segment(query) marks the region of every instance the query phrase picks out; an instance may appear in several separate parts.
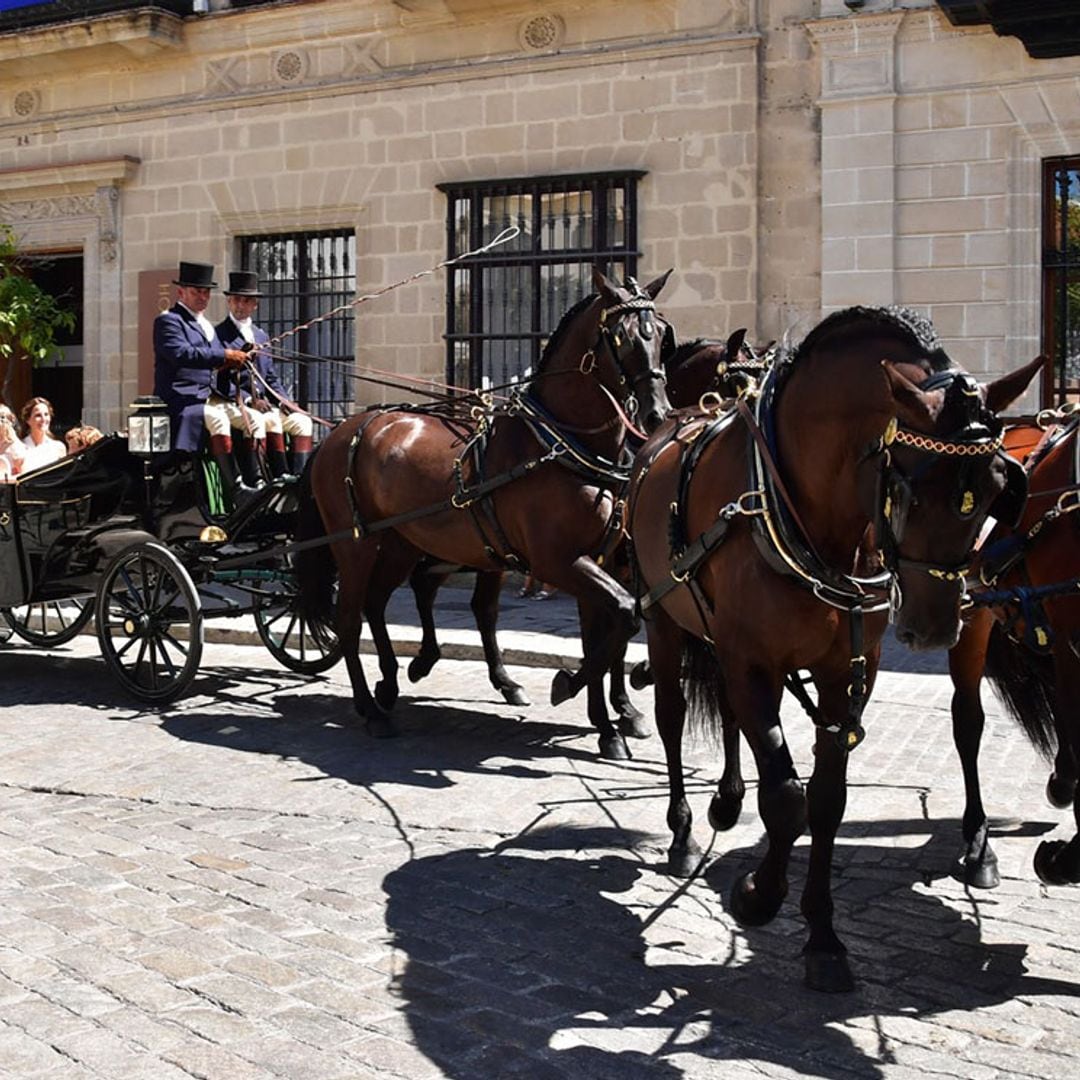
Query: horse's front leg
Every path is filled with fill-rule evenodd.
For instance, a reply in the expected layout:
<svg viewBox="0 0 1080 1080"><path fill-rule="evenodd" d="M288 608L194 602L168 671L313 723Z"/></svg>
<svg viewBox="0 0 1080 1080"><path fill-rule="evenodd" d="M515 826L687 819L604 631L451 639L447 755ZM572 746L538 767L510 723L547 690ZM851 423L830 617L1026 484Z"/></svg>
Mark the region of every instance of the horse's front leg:
<svg viewBox="0 0 1080 1080"><path fill-rule="evenodd" d="M488 571L477 571L471 606L480 636L492 686L501 693L507 703L514 705L530 705L529 700L522 686L512 679L506 669L496 633L503 574L501 570Z"/></svg>
<svg viewBox="0 0 1080 1080"><path fill-rule="evenodd" d="M578 599L582 628L583 664L575 674L561 668L554 676L551 689L551 704L557 705L573 697L592 682L598 683L610 669L615 648L632 636L637 624L634 601L630 594L589 556L579 556L568 566L537 566L533 572ZM597 711L589 717L600 732L601 756L626 760L630 756L623 737L612 724L601 694L591 695ZM602 717L596 703L603 708Z"/></svg>
<svg viewBox="0 0 1080 1080"><path fill-rule="evenodd" d="M779 712L782 684L779 677L741 663L723 666L728 702L753 752L759 775L758 808L768 839L766 852L757 869L742 876L734 885L731 895L731 913L742 925L759 926L768 923L777 914L788 891L787 870L792 846L806 827L806 799L782 730Z"/></svg>
<svg viewBox="0 0 1080 1080"><path fill-rule="evenodd" d="M624 641L617 647L609 673L609 701L617 717L617 724L621 733L629 738L642 739L647 738L651 733L651 728L643 712L636 707L630 699L627 688L625 670L625 659L628 641Z"/></svg>
<svg viewBox="0 0 1080 1080"><path fill-rule="evenodd" d="M669 787L667 822L673 836L667 854L668 873L678 877L690 877L701 863L702 851L692 836L692 814L686 797L682 755L682 742L685 723L686 701L682 686L682 652L686 640L685 633L661 608L647 624L647 638L651 669L654 674L654 715L665 753Z"/></svg>
<svg viewBox="0 0 1080 1080"><path fill-rule="evenodd" d="M806 983L812 989L829 992L844 992L854 989L854 979L847 957L847 950L835 932L831 879L835 840L846 806L846 775L849 752L836 731L828 731L827 726L842 725L849 719L851 671L845 666L841 672L814 673L818 694L818 705L823 722L816 730L813 771L807 789L808 820L811 836L809 867L801 902L801 909L810 931L804 950ZM871 695L881 650L878 646L866 650L866 699Z"/></svg>
<svg viewBox="0 0 1080 1080"><path fill-rule="evenodd" d="M962 820L963 847L957 863L957 873L966 884L980 888L994 888L1000 883L997 858L989 842L989 827L981 797L978 758L986 717L981 702L980 687L985 667L987 645L993 622L989 609L976 610L964 627L959 640L948 654L949 670L954 689L951 707L953 739L961 764L965 793L965 807Z"/></svg>
<svg viewBox="0 0 1080 1080"><path fill-rule="evenodd" d="M726 831L734 827L740 816L745 793L745 784L741 770L741 734L729 703L725 699L721 708L722 737L724 757L724 769L709 807L709 822L716 831Z"/></svg>

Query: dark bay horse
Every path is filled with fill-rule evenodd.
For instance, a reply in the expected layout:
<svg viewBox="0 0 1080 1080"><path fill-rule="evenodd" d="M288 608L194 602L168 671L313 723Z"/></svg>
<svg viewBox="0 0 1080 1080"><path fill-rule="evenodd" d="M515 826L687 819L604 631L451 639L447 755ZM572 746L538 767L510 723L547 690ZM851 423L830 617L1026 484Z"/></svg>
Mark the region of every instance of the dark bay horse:
<svg viewBox="0 0 1080 1080"><path fill-rule="evenodd" d="M673 408L697 406L707 393L718 399L733 398L748 388L764 371L766 360L745 343L745 329L736 330L726 342L702 337L678 345L670 323L662 345L661 358L667 380L667 395ZM471 605L481 639L491 685L512 705L530 704L522 688L508 673L495 635L504 571L477 571ZM417 652L407 668L410 682L418 682L429 674L441 656L434 621L434 603L437 592L454 568L427 558L417 562L409 578L421 624L422 638ZM625 648L616 656L609 674L609 700L622 735L637 738L647 737L652 729L627 693L624 666ZM380 662L383 676L374 696L384 708L390 708L397 695L396 664ZM385 599L381 594L372 602L370 597L366 616L375 636L390 641L376 625L384 619ZM629 566L617 551L606 567L625 584L629 583ZM590 685L589 694L603 694L603 686ZM593 703L590 713L603 707Z"/></svg>
<svg viewBox="0 0 1080 1080"><path fill-rule="evenodd" d="M371 594L397 587L423 552L451 564L479 569L524 568L578 599L582 617L584 662L579 672L558 671L552 685L552 703L564 701L610 668L614 644L629 639L637 620L633 598L600 565L622 529L610 490L621 474L619 462L632 415L648 430L658 425L669 410L660 355L665 325L656 315L654 302L668 274L641 288L631 281L622 287L594 270L596 293L571 308L551 337L527 389L506 407L478 411L468 422L429 407L372 408L343 422L324 441L309 473L314 502L300 518L298 540L328 532L338 575L336 625L351 679L356 709L374 735L392 734L390 718L368 689L357 650L363 615ZM309 549L296 560L303 604L312 612L329 610L332 569L323 552ZM605 757L628 757L624 739L603 709L590 713Z"/></svg>
<svg viewBox="0 0 1080 1080"><path fill-rule="evenodd" d="M964 841L959 870L966 884L989 889L1000 882L979 784L978 755L984 724L979 685L985 672L1035 747L1055 762L1045 791L1055 808L1072 807L1076 826L1080 831L1080 800L1077 782L1080 753L1080 721L1075 710L1080 694L1080 522L1074 514L1080 507L1080 470L1078 464L1080 417L1047 431L1034 426L1012 430L1013 453L1020 458L1033 449L1029 462L1029 497L1019 522L1003 522L988 539L981 576L989 584L971 594L978 605L967 621L960 640L948 657L954 689L952 704L954 738L962 766L966 798L962 824ZM1046 884L1080 883L1080 834L1069 841L1042 842L1036 851L1033 867Z"/></svg>
<svg viewBox="0 0 1080 1080"><path fill-rule="evenodd" d="M846 801L847 756L862 737L861 714L875 678L887 616L893 615L901 641L915 648L951 647L959 635L963 576L980 528L998 499L1024 482L1018 465L1001 453L1001 425L991 411L1004 405L996 384L983 391L947 358L927 322L902 309L851 308L830 316L768 371L753 411L746 402L711 420L677 414L658 429L638 455L631 483L629 529L639 570L655 691L655 713L669 765L670 872L689 876L701 861L684 786L681 745L686 713L716 725L725 714L749 742L759 773L758 806L769 842L759 868L738 880L731 895L731 913L745 925L761 925L775 917L787 892L787 868L792 845L809 822L812 837L809 871L800 906L810 931L805 953L807 983L817 989L839 991L854 986L845 947L834 930L830 880L833 846ZM779 704L787 676L807 669L817 690L815 764L805 796L781 728ZM730 818L730 807L713 805L709 817Z"/></svg>

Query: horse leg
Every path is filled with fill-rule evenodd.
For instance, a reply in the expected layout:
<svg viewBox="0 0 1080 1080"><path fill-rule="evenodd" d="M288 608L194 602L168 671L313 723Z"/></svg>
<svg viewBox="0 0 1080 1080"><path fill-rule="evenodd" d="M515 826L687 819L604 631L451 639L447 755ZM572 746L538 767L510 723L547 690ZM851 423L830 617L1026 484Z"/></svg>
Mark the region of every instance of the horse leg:
<svg viewBox="0 0 1080 1080"><path fill-rule="evenodd" d="M396 733L389 717L370 693L359 655L359 646L367 588L377 557L378 545L370 540L349 545L342 554L334 550L335 560L339 569L339 586L335 625L353 690L354 705L357 715L365 722L366 730L375 737L389 737Z"/></svg>
<svg viewBox="0 0 1080 1080"><path fill-rule="evenodd" d="M608 760L629 760L631 755L623 734L613 723L609 715L604 695L603 673L587 681L587 709L590 722L598 732L601 757ZM579 614L583 652L586 657L597 654L610 645L608 623L601 613L587 607L579 602Z"/></svg>
<svg viewBox="0 0 1080 1080"><path fill-rule="evenodd" d="M364 612L377 650L381 677L375 688L374 697L380 708L389 712L395 704L399 694L398 663L386 625L385 610L392 593L406 578L420 556L420 552L410 543L387 537L381 545L373 567L365 600Z"/></svg>
<svg viewBox="0 0 1080 1080"><path fill-rule="evenodd" d="M965 794L965 807L962 820L963 847L957 865L958 874L965 884L980 888L994 888L1000 883L997 858L990 845L988 822L982 802L978 766L978 757L985 721L980 695L980 686L985 666L987 644L993 620L989 611L985 609L976 612L965 626L958 642L948 653L949 669L954 688L951 708L953 739L961 764Z"/></svg>
<svg viewBox="0 0 1080 1080"><path fill-rule="evenodd" d="M648 626L648 646L651 668L654 673L654 716L664 749L668 775L669 791L667 823L672 833L672 839L667 854L667 871L672 875L685 878L693 874L701 862L702 852L692 835L692 814L686 797L682 755L682 740L685 722L686 702L681 683L684 633L663 610L659 610Z"/></svg>
<svg viewBox="0 0 1080 1080"><path fill-rule="evenodd" d="M408 666L408 677L411 682L415 683L427 676L441 656L435 632L433 612L435 595L449 574L435 574L423 562L419 562L413 569L409 579L422 629L422 638L418 652Z"/></svg>
<svg viewBox="0 0 1080 1080"><path fill-rule="evenodd" d="M759 775L758 808L768 839L767 850L757 869L742 876L732 888L730 903L732 914L742 925L759 926L768 923L777 913L788 891L787 870L791 848L807 824L806 799L783 734L779 712L781 685L759 669L729 663L724 669L728 700L733 714L748 725L743 729L755 758Z"/></svg>
<svg viewBox="0 0 1080 1080"><path fill-rule="evenodd" d="M721 710L722 733L724 757L724 769L717 787L716 793L711 800L708 813L710 825L717 831L727 831L735 825L739 818L745 794L745 785L741 770L741 739L738 725L731 713L730 707L725 700Z"/></svg>
<svg viewBox="0 0 1080 1080"><path fill-rule="evenodd" d="M512 679L506 669L496 636L496 630L503 577L503 571L477 571L471 606L481 639L490 681L493 687L500 692L507 703L522 706L531 704L522 686Z"/></svg>
<svg viewBox="0 0 1080 1080"><path fill-rule="evenodd" d="M626 685L625 666L625 658L628 642L624 642L615 649L615 656L609 672L609 701L617 717L617 725L621 733L628 738L643 739L649 737L651 729L644 714L630 700Z"/></svg>
<svg viewBox="0 0 1080 1080"><path fill-rule="evenodd" d="M1068 648L1055 650L1055 673L1056 685L1055 724L1058 734L1060 759L1062 743L1068 747L1073 761L1080 760L1080 725L1075 721L1073 712L1066 720L1066 710L1075 702L1080 691L1080 662ZM1053 885L1080 884L1080 792L1074 787L1073 800L1073 813L1077 834L1069 841L1043 841L1037 848L1034 859L1034 868L1042 883Z"/></svg>
<svg viewBox="0 0 1080 1080"><path fill-rule="evenodd" d="M1072 673L1080 662L1070 643L1059 646L1055 651L1055 672L1057 683L1055 698L1054 719L1057 743L1053 769L1046 786L1046 796L1049 803L1057 809L1064 809L1074 804L1077 793L1080 747L1075 744L1073 730L1076 725L1070 723L1076 697L1063 697L1063 680L1066 685L1075 685L1075 677Z"/></svg>

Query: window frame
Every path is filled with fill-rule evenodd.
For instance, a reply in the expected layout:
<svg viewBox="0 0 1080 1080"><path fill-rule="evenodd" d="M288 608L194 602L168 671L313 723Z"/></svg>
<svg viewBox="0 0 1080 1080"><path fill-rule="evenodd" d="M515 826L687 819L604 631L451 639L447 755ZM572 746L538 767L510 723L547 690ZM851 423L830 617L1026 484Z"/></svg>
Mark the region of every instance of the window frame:
<svg viewBox="0 0 1080 1080"><path fill-rule="evenodd" d="M493 385L485 370L485 347L489 342L525 342L525 358L519 357L517 377L537 367L545 341L557 325L542 325L543 268L588 263L602 265L609 274L614 264L622 264L625 276L636 276L639 257L638 182L648 174L643 170L617 170L600 172L447 182L436 185L447 198L446 233L447 260L452 260L483 246L504 226L512 223L507 216L500 225L485 216L485 202L531 197L531 244L529 250L494 249L447 267L446 292L445 365L447 384L464 389ZM494 332L484 301L485 274L493 269L520 268L528 273L530 296L529 326L517 331ZM545 226L550 222L543 214L545 196L579 194L590 193L590 244L584 246L544 247ZM468 275L468 330L458 325L457 292L464 275ZM458 203L468 201L468 236L459 247ZM622 221L616 223L613 214L614 192L622 192ZM623 243L616 244L612 226L622 227Z"/></svg>
<svg viewBox="0 0 1080 1080"><path fill-rule="evenodd" d="M1043 402L1059 404L1080 398L1080 371L1070 379L1067 368L1068 335L1058 336L1057 327L1059 312L1069 313L1068 295L1071 282L1080 293L1080 219L1077 228L1077 235L1070 245L1068 216L1069 188L1074 188L1072 203L1080 217L1080 155L1068 155L1044 159L1042 194L1042 350L1053 362L1043 376ZM1080 299L1072 305L1077 317L1076 335L1080 338Z"/></svg>

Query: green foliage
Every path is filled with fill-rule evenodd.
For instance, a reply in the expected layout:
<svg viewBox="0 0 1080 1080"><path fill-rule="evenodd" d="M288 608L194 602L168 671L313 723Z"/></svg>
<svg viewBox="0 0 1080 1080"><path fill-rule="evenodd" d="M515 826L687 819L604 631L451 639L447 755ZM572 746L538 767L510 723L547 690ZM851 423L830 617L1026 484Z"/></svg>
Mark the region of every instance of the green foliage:
<svg viewBox="0 0 1080 1080"><path fill-rule="evenodd" d="M16 247L15 237L10 227L0 224L0 359L7 360L26 356L36 365L59 352L54 336L59 329L72 330L75 325L75 314L62 310L54 298L39 288L26 273Z"/></svg>

